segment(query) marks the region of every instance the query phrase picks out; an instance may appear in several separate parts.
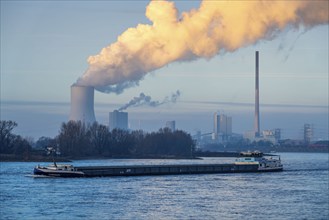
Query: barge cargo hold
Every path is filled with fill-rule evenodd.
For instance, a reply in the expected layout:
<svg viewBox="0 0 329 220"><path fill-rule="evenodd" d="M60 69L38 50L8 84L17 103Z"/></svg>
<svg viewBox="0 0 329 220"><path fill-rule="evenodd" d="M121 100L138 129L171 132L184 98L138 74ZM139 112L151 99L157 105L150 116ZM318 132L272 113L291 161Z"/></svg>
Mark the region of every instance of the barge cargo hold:
<svg viewBox="0 0 329 220"><path fill-rule="evenodd" d="M192 174L202 174L225 173L233 173L256 172L260 172L258 169L258 165L254 164L239 165L237 164L193 164L188 164L186 165L142 165L120 166L96 166L76 167L76 170L83 172L85 177L91 177L114 176L131 176L154 175L169 175Z"/></svg>
<svg viewBox="0 0 329 220"><path fill-rule="evenodd" d="M229 164L178 164L156 165L135 165L101 166L86 166L74 167L71 165L57 165L54 161L54 164L47 167L38 166L34 168L34 174L39 175L63 177L88 177L123 176L161 175L170 175L193 174L203 174L226 173L236 173L259 172L267 172L282 171L283 169L281 162L280 156L272 155L268 158L268 156L264 156L262 153L257 151L258 152L242 152L239 158L236 159L235 163Z"/></svg>

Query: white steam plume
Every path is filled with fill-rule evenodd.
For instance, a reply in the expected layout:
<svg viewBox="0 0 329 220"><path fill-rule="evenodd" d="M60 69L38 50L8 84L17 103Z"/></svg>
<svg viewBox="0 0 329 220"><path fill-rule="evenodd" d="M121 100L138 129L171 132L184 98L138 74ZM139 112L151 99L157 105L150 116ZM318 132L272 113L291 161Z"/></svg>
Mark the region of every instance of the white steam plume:
<svg viewBox="0 0 329 220"><path fill-rule="evenodd" d="M135 107L143 105L151 106L152 107L156 107L169 102L175 103L179 97L180 96L180 92L178 89L175 94L174 92L169 98L168 96L163 99L163 101L153 101L151 97L152 96L148 96L143 93L139 93L141 94L137 97L135 97L126 104L118 109L118 111L122 111L130 107Z"/></svg>
<svg viewBox="0 0 329 220"><path fill-rule="evenodd" d="M187 61L202 57L208 59L220 53L231 52L243 47L254 44L263 39L270 40L277 36L280 32L291 29L297 29L301 27L308 29L320 24L328 24L328 0L274 1L265 0L253 1L205 1L201 2L200 8L179 14L173 2L161 1L151 1L146 9L146 16L152 23L151 25L145 24L140 24L133 28L128 29L118 37L116 42L102 49L99 54L88 58L89 67L82 77L77 80L77 85L94 86L98 91L121 93L126 88L137 85L142 78L150 71L160 68L169 63L176 61Z"/></svg>

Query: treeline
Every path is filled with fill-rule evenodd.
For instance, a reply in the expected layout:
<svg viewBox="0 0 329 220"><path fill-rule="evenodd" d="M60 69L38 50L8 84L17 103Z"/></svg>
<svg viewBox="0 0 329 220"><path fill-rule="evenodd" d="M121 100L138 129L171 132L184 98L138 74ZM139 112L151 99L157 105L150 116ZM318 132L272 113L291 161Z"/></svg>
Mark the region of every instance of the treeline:
<svg viewBox="0 0 329 220"><path fill-rule="evenodd" d="M303 140L289 140L291 139L280 140L278 143L274 144L272 142L264 140L255 141L251 141L247 139L241 139L232 140L227 143L209 143L201 146L198 150L205 152L222 152L233 151L237 152L246 151L251 151L258 150L262 152L329 152L329 141L320 141L314 142L310 144L305 143ZM197 152L197 155L200 156L200 152Z"/></svg>
<svg viewBox="0 0 329 220"><path fill-rule="evenodd" d="M264 140L254 141L250 141L249 139L245 139L239 138L241 139L231 140L230 142L224 143L209 143L202 146L202 151L217 152L235 151L238 152L251 150L250 151L258 150L263 152L267 152L273 150L277 147L272 142Z"/></svg>
<svg viewBox="0 0 329 220"><path fill-rule="evenodd" d="M13 121L5 121L1 120L0 123L0 153L3 154L12 154L21 156L28 157L32 149L32 147L31 140L24 138L19 135L13 134L12 132L15 127L17 127L17 123Z"/></svg>
<svg viewBox="0 0 329 220"><path fill-rule="evenodd" d="M70 121L62 124L59 134L56 138L60 151L63 156L78 156L76 157L91 156L120 157L157 157L164 156L187 157L191 157L195 148L195 144L190 135L183 131L177 131L171 132L170 128L160 129L158 132L146 133L140 130L134 131L128 131L119 129L115 129L110 132L106 126L96 123L86 127L85 123Z"/></svg>
<svg viewBox="0 0 329 220"><path fill-rule="evenodd" d="M160 129L158 132L146 133L140 130L136 131L129 131L117 129L111 130L110 132L106 126L96 123L88 126L81 122L70 121L66 123L62 123L58 135L54 138L42 137L34 144L37 149L44 149L50 146L57 148L63 157L74 157L72 158L87 157L145 157L151 158L158 157L185 157L192 157L195 150L195 144L190 135L183 131L178 130L173 132L169 129ZM8 145L1 138L1 154L8 154L13 153L14 145ZM10 124L14 123L15 126L8 126L3 133L2 130L0 136L4 133L11 134L12 129L17 125L15 122L1 121L2 124Z"/></svg>

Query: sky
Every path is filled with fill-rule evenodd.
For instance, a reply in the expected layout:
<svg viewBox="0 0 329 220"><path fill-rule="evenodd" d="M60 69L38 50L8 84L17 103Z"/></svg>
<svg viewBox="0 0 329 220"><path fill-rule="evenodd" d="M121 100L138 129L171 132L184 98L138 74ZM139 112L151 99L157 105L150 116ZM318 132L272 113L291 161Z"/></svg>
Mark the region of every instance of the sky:
<svg viewBox="0 0 329 220"><path fill-rule="evenodd" d="M260 52L260 107L261 115L260 124L262 130L280 128L284 138L302 138L302 129L305 122L314 126L314 139L328 139L328 24L307 28L294 28L277 33L272 39L262 39L253 44L243 46L233 51L221 51L215 56L185 61L171 62L158 69L152 70L140 80L139 85L127 88L120 94L95 92L95 114L98 122L108 126L108 113L123 106L141 93L151 96L152 100L159 101L179 90L181 94L176 103L167 103L158 107L142 106L128 108L130 128L155 131L164 126L167 120L175 120L177 128L193 134L200 129L202 133L213 132L213 113L218 111L232 117L233 123L233 132L240 133L253 129L254 97L255 51ZM140 24L153 24L144 14L149 1L1 1L1 120L15 120L19 125L14 131L19 134L37 139L42 136L57 136L61 123L68 120L70 109L70 88L88 69L88 57L96 55L105 47L117 41L118 37L129 28L133 28ZM200 7L200 1L174 1L179 13Z"/></svg>

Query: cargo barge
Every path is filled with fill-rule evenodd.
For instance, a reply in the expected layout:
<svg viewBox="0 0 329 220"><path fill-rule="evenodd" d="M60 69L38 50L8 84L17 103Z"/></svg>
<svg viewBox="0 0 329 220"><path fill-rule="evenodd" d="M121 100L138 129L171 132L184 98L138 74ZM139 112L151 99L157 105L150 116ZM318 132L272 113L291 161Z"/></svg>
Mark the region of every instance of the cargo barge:
<svg viewBox="0 0 329 220"><path fill-rule="evenodd" d="M226 173L236 173L259 172L267 172L282 171L283 167L281 163L280 157L276 158L274 154L269 158L264 156L261 152L249 152L245 153L241 153L240 157L236 159L235 163L227 164L181 164L159 165L132 165L110 166L84 166L74 167L71 165L57 165L54 161L54 164L46 167L38 166L34 168L34 175L41 175L57 177L95 177L118 176L131 176L154 175L170 175L193 174L203 174Z"/></svg>
<svg viewBox="0 0 329 220"><path fill-rule="evenodd" d="M91 177L114 176L130 176L153 175L169 175L192 174L201 174L224 173L230 173L253 172L258 172L258 165L254 164L238 165L240 164L188 164L186 165L142 165L120 166L96 166L76 167L77 171L83 172L85 177Z"/></svg>

